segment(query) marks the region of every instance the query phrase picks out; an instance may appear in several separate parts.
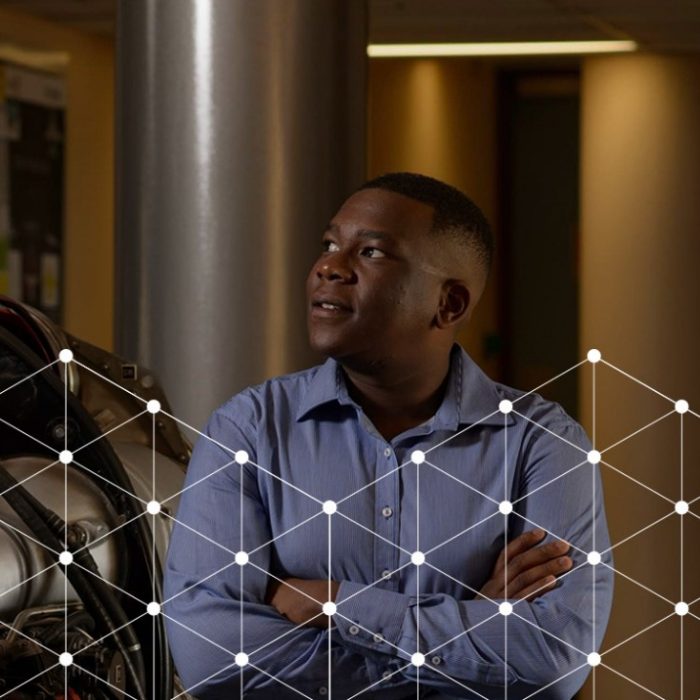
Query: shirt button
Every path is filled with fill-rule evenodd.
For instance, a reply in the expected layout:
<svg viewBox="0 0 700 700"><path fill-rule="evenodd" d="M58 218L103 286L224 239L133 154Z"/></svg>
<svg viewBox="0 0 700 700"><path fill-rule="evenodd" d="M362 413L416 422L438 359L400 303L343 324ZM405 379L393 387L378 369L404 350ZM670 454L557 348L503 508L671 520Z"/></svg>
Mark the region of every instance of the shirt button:
<svg viewBox="0 0 700 700"><path fill-rule="evenodd" d="M389 458L392 454L392 450L391 449L387 447L384 451L384 455Z"/></svg>
<svg viewBox="0 0 700 700"><path fill-rule="evenodd" d="M386 569L381 572L381 577L388 580L392 578L392 574L391 570Z"/></svg>
<svg viewBox="0 0 700 700"><path fill-rule="evenodd" d="M393 511L391 507L387 506L386 506L384 507L383 507L381 512L382 512L383 517L388 518L389 518L393 515Z"/></svg>
<svg viewBox="0 0 700 700"><path fill-rule="evenodd" d="M434 655L431 659L431 661L432 665L436 666L441 664L442 660L440 656Z"/></svg>
<svg viewBox="0 0 700 700"><path fill-rule="evenodd" d="M373 641L378 644L383 642L384 640L383 636L379 633L375 633L373 636Z"/></svg>
<svg viewBox="0 0 700 700"><path fill-rule="evenodd" d="M359 633L360 629L357 625L351 625L348 630L349 634L355 636Z"/></svg>
<svg viewBox="0 0 700 700"><path fill-rule="evenodd" d="M320 695L324 696L327 695L327 691L328 692L326 687L324 686L323 686L318 689L319 696Z"/></svg>
<svg viewBox="0 0 700 700"><path fill-rule="evenodd" d="M388 671L386 671L382 673L382 680L387 680L393 675L392 672Z"/></svg>

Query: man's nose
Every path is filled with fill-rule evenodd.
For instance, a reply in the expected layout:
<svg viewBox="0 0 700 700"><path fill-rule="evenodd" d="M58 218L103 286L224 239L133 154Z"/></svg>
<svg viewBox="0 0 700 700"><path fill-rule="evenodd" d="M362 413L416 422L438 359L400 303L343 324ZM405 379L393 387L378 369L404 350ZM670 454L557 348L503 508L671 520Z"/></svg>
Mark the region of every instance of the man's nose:
<svg viewBox="0 0 700 700"><path fill-rule="evenodd" d="M317 277L329 281L334 280L351 281L353 277L354 273L348 263L346 256L337 254L327 255L317 263L316 270Z"/></svg>

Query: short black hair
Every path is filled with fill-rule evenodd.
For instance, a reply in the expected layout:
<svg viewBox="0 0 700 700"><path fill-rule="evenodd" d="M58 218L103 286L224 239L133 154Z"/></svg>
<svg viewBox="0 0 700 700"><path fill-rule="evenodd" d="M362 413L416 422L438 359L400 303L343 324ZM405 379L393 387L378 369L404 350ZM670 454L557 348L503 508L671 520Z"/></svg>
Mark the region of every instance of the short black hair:
<svg viewBox="0 0 700 700"><path fill-rule="evenodd" d="M372 179L364 183L358 190L376 188L391 191L430 205L434 208L432 232L439 234L448 234L470 249L487 273L490 268L494 251L494 243L492 231L487 219L479 207L460 190L444 182L425 175L408 172L391 172Z"/></svg>

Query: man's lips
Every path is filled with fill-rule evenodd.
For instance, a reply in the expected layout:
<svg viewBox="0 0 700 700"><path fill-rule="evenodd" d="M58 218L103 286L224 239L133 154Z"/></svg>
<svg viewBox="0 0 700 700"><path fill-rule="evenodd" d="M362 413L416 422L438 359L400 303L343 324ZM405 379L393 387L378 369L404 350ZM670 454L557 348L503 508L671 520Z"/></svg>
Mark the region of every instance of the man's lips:
<svg viewBox="0 0 700 700"><path fill-rule="evenodd" d="M333 313L347 313L352 311L352 309L347 303L340 299L334 297L324 296L313 297L311 305L313 311Z"/></svg>
<svg viewBox="0 0 700 700"><path fill-rule="evenodd" d="M336 297L324 296L316 296L311 299L311 306L316 309L323 309L327 311L352 311L352 307L345 301Z"/></svg>

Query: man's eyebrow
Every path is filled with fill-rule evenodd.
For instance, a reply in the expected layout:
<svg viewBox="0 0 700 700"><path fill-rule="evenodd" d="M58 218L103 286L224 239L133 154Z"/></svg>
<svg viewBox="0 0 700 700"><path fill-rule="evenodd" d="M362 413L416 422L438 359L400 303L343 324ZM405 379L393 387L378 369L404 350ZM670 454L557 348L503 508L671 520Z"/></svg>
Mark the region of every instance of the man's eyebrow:
<svg viewBox="0 0 700 700"><path fill-rule="evenodd" d="M380 240L388 242L392 242L396 239L390 234L385 232L367 229L361 229L356 232L356 237L364 239L373 239Z"/></svg>
<svg viewBox="0 0 700 700"><path fill-rule="evenodd" d="M380 240L388 242L394 242L395 238L389 233L381 231L369 229L359 229L355 231L355 237L363 239L369 239ZM326 227L324 233L328 233L330 232L337 233L340 228L337 224L329 223Z"/></svg>

